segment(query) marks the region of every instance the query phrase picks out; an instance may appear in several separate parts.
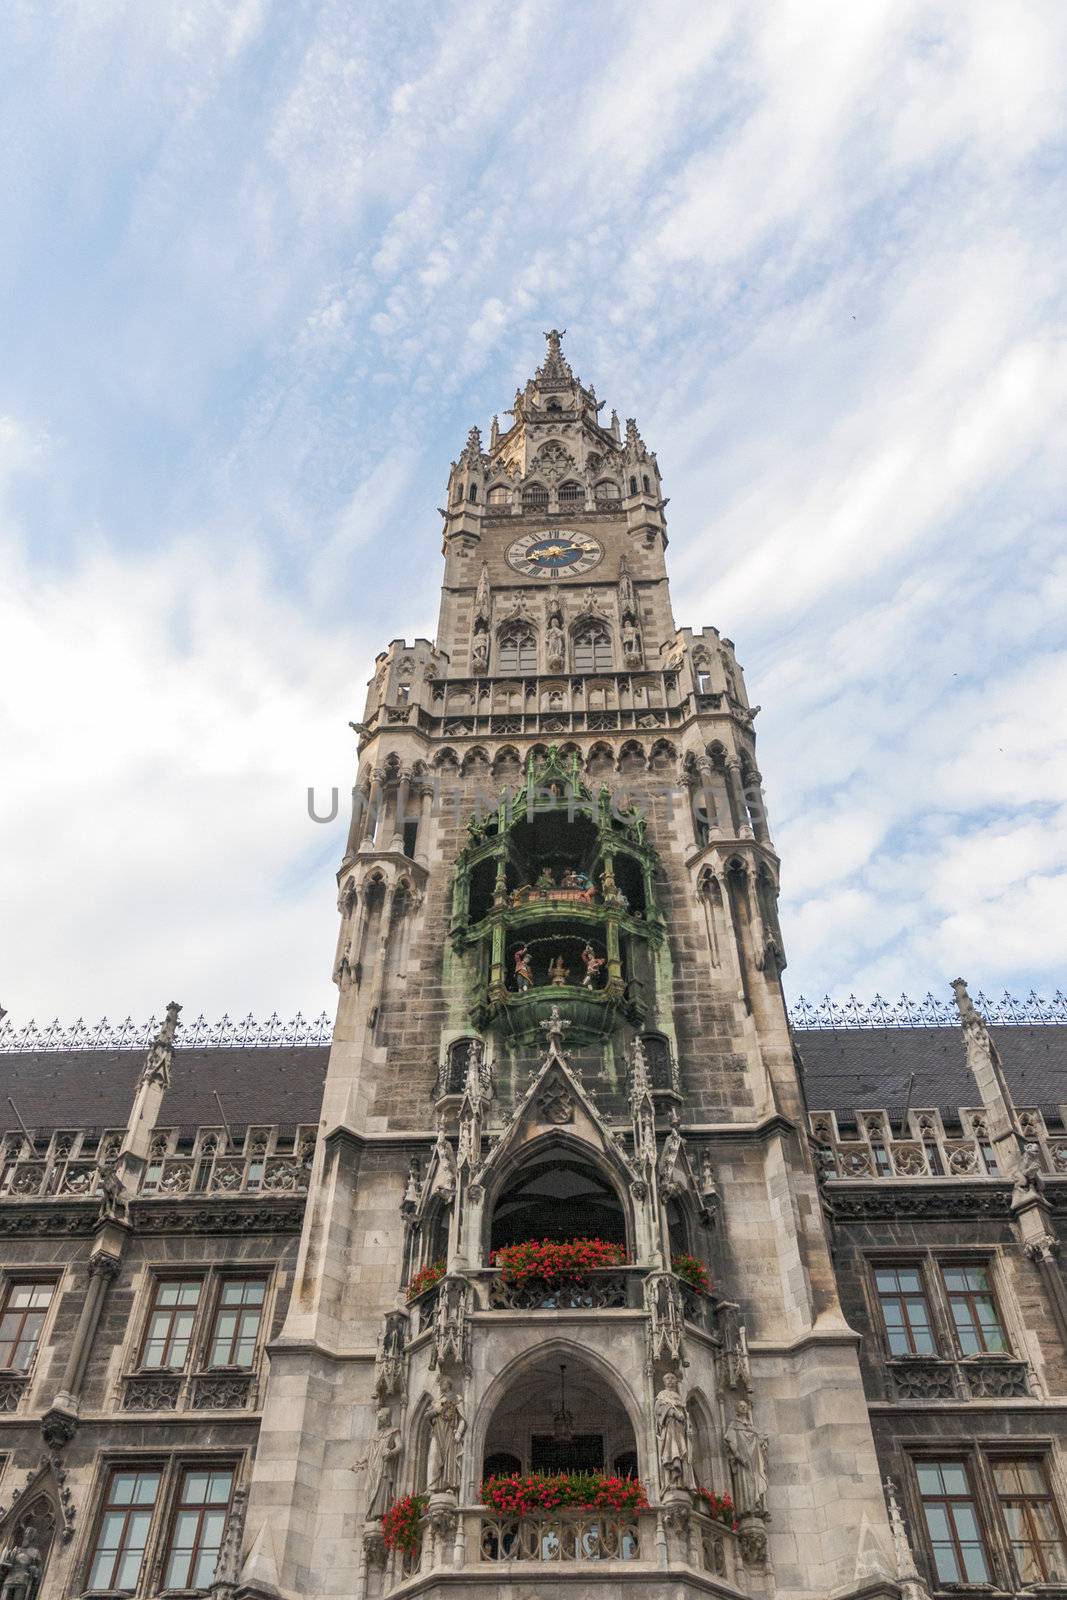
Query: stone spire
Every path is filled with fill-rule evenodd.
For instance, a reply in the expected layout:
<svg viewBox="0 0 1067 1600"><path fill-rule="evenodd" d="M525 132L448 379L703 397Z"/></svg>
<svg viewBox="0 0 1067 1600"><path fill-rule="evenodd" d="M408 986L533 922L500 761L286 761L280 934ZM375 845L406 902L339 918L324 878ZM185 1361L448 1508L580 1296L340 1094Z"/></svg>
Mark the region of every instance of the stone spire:
<svg viewBox="0 0 1067 1600"><path fill-rule="evenodd" d="M553 328L544 333L548 347L544 361L535 374L535 381L540 385L571 384L575 379L571 368L562 353L561 340L566 331Z"/></svg>

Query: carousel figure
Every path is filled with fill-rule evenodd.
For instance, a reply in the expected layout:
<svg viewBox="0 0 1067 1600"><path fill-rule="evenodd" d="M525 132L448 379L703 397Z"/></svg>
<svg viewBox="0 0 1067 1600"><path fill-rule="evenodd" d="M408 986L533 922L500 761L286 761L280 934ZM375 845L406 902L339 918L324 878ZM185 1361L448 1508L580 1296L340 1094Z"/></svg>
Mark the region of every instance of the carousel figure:
<svg viewBox="0 0 1067 1600"><path fill-rule="evenodd" d="M566 986L569 975L569 968L562 954L558 954L549 964L549 973L550 981L553 986Z"/></svg>
<svg viewBox="0 0 1067 1600"><path fill-rule="evenodd" d="M527 945L523 943L514 953L514 970L516 982L516 987L519 993L524 993L533 986L534 979L530 956Z"/></svg>
<svg viewBox="0 0 1067 1600"><path fill-rule="evenodd" d="M583 988L592 989L601 970L606 964L606 958L597 955L591 944L587 942L582 951L582 957L585 967L585 976L582 983Z"/></svg>

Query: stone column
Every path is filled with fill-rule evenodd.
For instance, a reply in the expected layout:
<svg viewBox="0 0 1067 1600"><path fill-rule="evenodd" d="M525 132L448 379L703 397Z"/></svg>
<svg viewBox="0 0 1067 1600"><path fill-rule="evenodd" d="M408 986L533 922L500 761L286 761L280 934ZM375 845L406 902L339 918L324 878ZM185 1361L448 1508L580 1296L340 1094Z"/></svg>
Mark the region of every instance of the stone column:
<svg viewBox="0 0 1067 1600"><path fill-rule="evenodd" d="M409 820L407 810L411 787L411 773L405 770L401 773L396 794L393 836L389 847L403 854L405 822Z"/></svg>
<svg viewBox="0 0 1067 1600"><path fill-rule="evenodd" d="M119 1269L127 1228L109 1222L102 1231L89 1262L89 1281L59 1390L42 1421L42 1430L48 1443L57 1447L72 1438L78 1423L79 1399L86 1369L108 1289Z"/></svg>
<svg viewBox="0 0 1067 1600"><path fill-rule="evenodd" d="M429 867L429 837L434 793L432 784L423 781L418 788L419 809L414 858L417 863L425 867Z"/></svg>
<svg viewBox="0 0 1067 1600"><path fill-rule="evenodd" d="M732 817L737 837L742 838L752 837L752 831L747 819L747 807L744 795L741 773L741 765L738 757L730 756L726 762L726 779Z"/></svg>
<svg viewBox="0 0 1067 1600"><path fill-rule="evenodd" d="M374 843L374 835L380 822L380 812L385 774L384 770L380 768L373 768L366 810L366 814L368 825L372 831L370 841L365 836L361 841L360 848L363 849Z"/></svg>
<svg viewBox="0 0 1067 1600"><path fill-rule="evenodd" d="M352 814L344 854L346 860L355 853L359 842L360 834L365 813L364 795L357 785L352 788Z"/></svg>

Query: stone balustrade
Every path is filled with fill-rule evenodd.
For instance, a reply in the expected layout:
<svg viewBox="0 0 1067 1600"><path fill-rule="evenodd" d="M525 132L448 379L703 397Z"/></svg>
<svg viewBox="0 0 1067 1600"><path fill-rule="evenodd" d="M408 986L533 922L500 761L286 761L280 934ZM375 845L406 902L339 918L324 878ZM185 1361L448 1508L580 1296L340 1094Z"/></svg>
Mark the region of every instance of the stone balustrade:
<svg viewBox="0 0 1067 1600"><path fill-rule="evenodd" d="M697 1572L703 1576L703 1586L725 1594L744 1594L747 1587L739 1537L732 1527L686 1505L671 1504L636 1510L561 1509L515 1517L478 1507L432 1506L422 1520L419 1539L413 1550L386 1552L375 1532L366 1541L368 1565L379 1570L368 1586L370 1596L431 1578L438 1584L454 1582L459 1589L474 1573L498 1573L503 1581L525 1580L533 1593L549 1580L549 1569L586 1569L603 1581L626 1578L640 1584L640 1574Z"/></svg>

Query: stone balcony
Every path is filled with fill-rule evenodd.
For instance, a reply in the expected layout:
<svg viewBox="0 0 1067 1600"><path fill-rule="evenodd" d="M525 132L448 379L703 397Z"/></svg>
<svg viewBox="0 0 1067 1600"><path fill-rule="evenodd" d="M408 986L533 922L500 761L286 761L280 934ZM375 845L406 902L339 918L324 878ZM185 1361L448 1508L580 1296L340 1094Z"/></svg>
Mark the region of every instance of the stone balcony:
<svg viewBox="0 0 1067 1600"><path fill-rule="evenodd" d="M377 1533L369 1531L365 1538L369 1600L378 1595L470 1592L470 1586L499 1593L541 1595L559 1588L573 1595L576 1579L583 1599L608 1600L626 1589L636 1596L676 1597L691 1593L737 1596L750 1593L737 1532L687 1505L670 1504L633 1512L565 1509L522 1517L497 1514L481 1506L457 1508L434 1505L423 1519L419 1545L410 1553L386 1552Z"/></svg>

